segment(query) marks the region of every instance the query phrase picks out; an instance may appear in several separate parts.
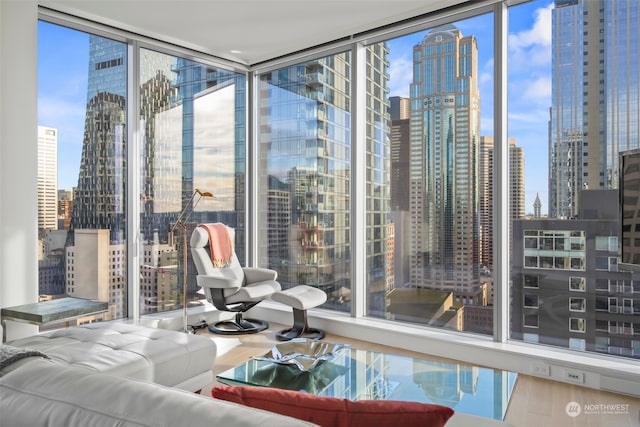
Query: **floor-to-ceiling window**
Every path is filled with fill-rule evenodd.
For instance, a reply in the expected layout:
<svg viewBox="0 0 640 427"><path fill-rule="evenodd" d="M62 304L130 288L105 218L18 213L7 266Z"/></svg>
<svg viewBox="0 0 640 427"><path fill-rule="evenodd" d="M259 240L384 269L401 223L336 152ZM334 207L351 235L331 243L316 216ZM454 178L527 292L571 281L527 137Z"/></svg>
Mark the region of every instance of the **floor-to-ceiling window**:
<svg viewBox="0 0 640 427"><path fill-rule="evenodd" d="M377 43L367 47L366 76L366 170L367 268L366 281L368 314L375 317L441 327L453 330L491 334L493 322L492 251L492 211L493 23L492 14L487 14Z"/></svg>
<svg viewBox="0 0 640 427"><path fill-rule="evenodd" d="M65 295L109 302L109 312L100 318L113 319L128 317L126 232L127 114L127 45L119 41L40 21L38 27L38 121L39 125L38 150L38 203L40 255L38 260L39 272L39 292L45 299Z"/></svg>
<svg viewBox="0 0 640 427"><path fill-rule="evenodd" d="M257 140L258 207L256 206L258 222L259 265L276 269L282 288L303 284L317 287L327 292L328 299L324 306L339 311L350 311L351 293L350 261L351 253L350 229L351 225L350 189L351 171L351 56L349 51L262 73L259 77L256 90L258 107L256 120Z"/></svg>
<svg viewBox="0 0 640 427"><path fill-rule="evenodd" d="M511 297L511 337L517 340L578 350L640 358L640 298L636 275L627 267L618 267L621 253L625 262L638 263L624 254L632 253L636 244L634 220L637 216L637 187L623 199L618 193L621 180L626 177L637 183L633 169L623 170L618 163L620 153L639 148L640 98L638 90L640 5L636 2L616 0L540 0L509 9L509 130L523 150L526 161L525 186L525 217L512 216ZM510 177L519 173L517 164L511 163ZM622 211L629 221L626 230L621 223ZM516 198L518 189L513 188L512 196Z"/></svg>
<svg viewBox="0 0 640 427"><path fill-rule="evenodd" d="M236 230L235 248L240 260L244 263L245 165L245 107L246 79L244 75L215 66L148 49L140 48L139 86L140 124L139 148L141 161L140 172L140 314L145 314L170 310L183 306L186 288L186 302L193 304L202 299L195 281L196 272L189 249L184 247L183 233L189 238L197 224L208 222L222 222ZM183 286L184 274L183 252L187 250L187 287ZM175 227L176 221L184 210L183 227Z"/></svg>
<svg viewBox="0 0 640 427"><path fill-rule="evenodd" d="M64 293L78 292L78 278L89 278L87 251L80 251L84 261L75 260L79 243L104 250L111 269L117 272L106 286L120 318L127 313L126 268L140 269L140 314L181 307L181 233L170 246L169 231L196 188L215 196L201 201L187 219L187 231L201 221L222 221L235 227L238 255L244 259L245 232L252 237L248 262L277 270L283 287L305 284L325 289L329 297L323 308L348 313L361 313L352 306L366 306L365 316L410 324L493 335L495 290L509 288L507 318L511 339L577 350L638 357L640 339L638 286L631 272L618 267L620 244L636 240L620 236L618 183L621 178L617 155L638 147L637 26L638 12L635 3L623 1L539 0L508 9L508 137L505 142L494 136L494 16L485 9L442 21L368 41L355 41L294 63L281 58L277 65L262 64L256 72L253 141L245 141L245 75L215 67L215 60L148 47L133 51L138 60L136 93L118 98L115 80L91 80L90 75L120 77L122 88L126 86L126 43L44 23L40 25L79 35L86 43L83 69L86 83L70 85L66 93L82 88L81 131L74 137L76 153L51 157L52 140L62 150L66 127L43 119L41 169L54 168L76 176L67 185L59 172L57 188L78 187L56 201L63 226L65 214L69 220L63 247L53 240L56 233L43 232L43 264ZM136 99L139 191L129 195L123 182L128 163L126 97ZM509 221L510 283L493 283L499 260L494 260L495 227ZM134 203L140 228L140 265L127 265L125 227ZM46 28L41 30L41 85L49 77L64 89L75 75L69 58L64 79L44 70L56 68L42 54L47 48ZM497 212L494 193L497 174L508 175L508 214ZM255 206L250 206L257 230L245 230L245 187L255 182ZM255 175L245 179L245 144L255 148ZM364 208L355 208L354 179L363 179ZM495 166L496 151L507 148L508 170ZM51 200L51 181L42 176L42 200ZM41 117L45 117L47 88L41 86ZM90 211L109 205L113 210L90 218ZM188 284L189 299L198 299L192 277ZM40 228L52 229L44 207ZM106 221L110 227L93 227L91 221ZM52 92L51 99L64 100L63 93Z"/></svg>
<svg viewBox="0 0 640 427"><path fill-rule="evenodd" d="M41 244L39 263L39 292L45 299L72 296L109 302L109 314L97 316L101 321L129 316L128 268L139 268L139 313L144 314L181 308L184 304L182 227L170 233L183 209L187 235L200 222L223 222L236 229L236 253L244 262L245 162L246 140L246 75L208 64L144 48L138 50L139 109L136 153L139 157L139 207L139 266L130 266L127 250L127 211L127 190L128 156L131 149L127 124L127 105L133 104L128 98L127 43L41 21L39 25L39 109L38 168L39 236ZM195 271L188 250L187 302L200 300L195 283ZM195 191L214 195L202 199L198 196L187 206Z"/></svg>

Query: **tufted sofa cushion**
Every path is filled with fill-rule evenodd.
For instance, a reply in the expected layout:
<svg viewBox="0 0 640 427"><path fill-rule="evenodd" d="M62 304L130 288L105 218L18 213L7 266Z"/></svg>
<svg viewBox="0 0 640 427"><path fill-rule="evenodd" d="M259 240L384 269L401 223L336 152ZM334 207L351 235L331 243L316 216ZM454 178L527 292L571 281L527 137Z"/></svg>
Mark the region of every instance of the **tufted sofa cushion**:
<svg viewBox="0 0 640 427"><path fill-rule="evenodd" d="M203 395L147 382L129 379L103 374L41 358L30 358L35 360L22 359L25 363L4 374L0 370L0 427L24 427L53 426L76 427L212 427L216 426L237 427L272 426L283 427L311 427L312 424L264 411L257 410L210 398Z"/></svg>
<svg viewBox="0 0 640 427"><path fill-rule="evenodd" d="M216 346L212 339L203 336L191 335L175 331L109 322L104 322L72 327L44 333L10 342L12 346L36 350L46 354L55 361L89 369L94 371L145 380L190 391L199 390L213 381L212 369L216 355Z"/></svg>

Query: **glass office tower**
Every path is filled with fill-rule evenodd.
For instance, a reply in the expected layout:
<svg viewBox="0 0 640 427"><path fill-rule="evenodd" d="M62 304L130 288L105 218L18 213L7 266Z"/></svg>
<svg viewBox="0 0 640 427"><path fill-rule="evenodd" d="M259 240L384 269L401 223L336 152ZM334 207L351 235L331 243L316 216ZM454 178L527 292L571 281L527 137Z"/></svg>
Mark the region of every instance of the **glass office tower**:
<svg viewBox="0 0 640 427"><path fill-rule="evenodd" d="M480 286L479 271L478 172L477 166L480 137L480 96L477 78L478 49L474 35L465 37L455 26L449 25L431 30L421 43L414 47L414 74L411 86L411 210L412 232L411 287L456 292L456 298L473 304Z"/></svg>
<svg viewBox="0 0 640 427"><path fill-rule="evenodd" d="M74 196L74 206L69 237L73 242L75 229L108 229L111 241L122 243L125 232L125 211L126 131L126 61L127 55L126 44L97 36L89 36L89 64L87 100L83 146L78 181Z"/></svg>
<svg viewBox="0 0 640 427"><path fill-rule="evenodd" d="M638 86L640 75L640 63L636 54L639 48L640 4L634 1L608 0L556 0L553 15L551 135L550 139L549 216L557 218L574 218L577 214L577 199L582 189L617 188L618 152L639 147L640 97Z"/></svg>
<svg viewBox="0 0 640 427"><path fill-rule="evenodd" d="M278 271L278 279L284 288L302 284L318 287L329 295L325 307L343 311L350 311L352 254L351 240L352 224L352 146L351 53L345 52L261 74L259 79L258 156L260 176L259 182L258 233L259 254L268 258L259 260L259 265L266 265ZM366 258L370 296L369 309L378 312L385 310L384 294L393 283L393 248L389 244L393 234L386 217L390 201L389 150L388 79L386 55L389 51L383 42L366 47L366 94L371 100L365 111L366 123L363 154L366 159L366 193L369 199L366 229Z"/></svg>
<svg viewBox="0 0 640 427"><path fill-rule="evenodd" d="M96 36L89 36L89 42L87 99L84 132L77 185L74 191L72 217L65 247L65 292L71 296L109 302L109 312L105 318L121 318L127 316L126 220L127 120L127 94L126 81L127 47L124 43Z"/></svg>
<svg viewBox="0 0 640 427"><path fill-rule="evenodd" d="M257 242L261 247L260 253L269 257L259 262L278 271L278 278L284 289L301 283L325 290L328 295L328 305L348 311L350 296L350 210L351 148L350 53L334 55L263 74L258 84L259 102L259 169L262 173L259 184L259 237Z"/></svg>

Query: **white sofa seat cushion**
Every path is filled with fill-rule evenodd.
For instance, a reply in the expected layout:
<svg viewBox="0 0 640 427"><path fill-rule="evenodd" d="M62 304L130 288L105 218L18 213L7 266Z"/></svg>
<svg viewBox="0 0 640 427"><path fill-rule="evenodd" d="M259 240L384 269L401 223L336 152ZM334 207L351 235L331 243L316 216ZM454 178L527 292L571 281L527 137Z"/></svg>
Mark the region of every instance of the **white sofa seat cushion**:
<svg viewBox="0 0 640 427"><path fill-rule="evenodd" d="M46 354L53 360L96 371L145 380L168 386L194 391L207 385L213 380L212 369L216 355L216 344L209 338L175 331L109 322L72 327L49 332L13 341L9 344L18 347L33 349Z"/></svg>
<svg viewBox="0 0 640 427"><path fill-rule="evenodd" d="M244 427L265 426L292 427L313 425L298 420L221 401L201 395L142 381L126 379L116 376L95 372L45 359L34 359L0 377L0 425L15 427L59 426L72 427L144 427L174 427L178 426L201 427L224 426Z"/></svg>

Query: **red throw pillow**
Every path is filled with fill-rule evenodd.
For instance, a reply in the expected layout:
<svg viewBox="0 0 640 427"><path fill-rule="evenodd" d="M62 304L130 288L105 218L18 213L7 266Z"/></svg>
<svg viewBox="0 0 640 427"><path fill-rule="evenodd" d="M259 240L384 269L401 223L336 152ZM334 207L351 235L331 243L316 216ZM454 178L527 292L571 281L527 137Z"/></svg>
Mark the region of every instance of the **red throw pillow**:
<svg viewBox="0 0 640 427"><path fill-rule="evenodd" d="M264 387L246 386L220 386L212 388L212 397L280 414L311 422L324 427L368 427L372 426L381 427L387 426L396 427L402 426L439 427L443 426L454 413L453 409L445 406L415 402L374 400L366 400L354 401L344 399L316 396L302 392Z"/></svg>

